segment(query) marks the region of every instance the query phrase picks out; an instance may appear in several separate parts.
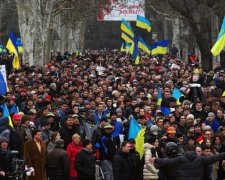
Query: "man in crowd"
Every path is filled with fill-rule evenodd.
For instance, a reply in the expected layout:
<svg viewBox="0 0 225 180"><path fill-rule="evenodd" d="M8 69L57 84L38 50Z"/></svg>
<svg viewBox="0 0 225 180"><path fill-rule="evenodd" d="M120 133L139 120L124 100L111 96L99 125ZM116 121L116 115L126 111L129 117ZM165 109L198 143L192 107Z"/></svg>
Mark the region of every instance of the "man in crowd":
<svg viewBox="0 0 225 180"><path fill-rule="evenodd" d="M29 177L26 178L29 180L47 180L46 172L45 168L46 156L46 148L45 143L42 142L42 136L40 130L36 129L32 132L32 139L26 142L24 146L24 154L25 164L26 164L28 168L33 168L34 170Z"/></svg>
<svg viewBox="0 0 225 180"><path fill-rule="evenodd" d="M55 149L47 155L46 162L46 169L47 175L49 178L49 180L68 180L69 176L69 159L67 155L65 150L63 149L64 145L64 140L60 139L55 141Z"/></svg>

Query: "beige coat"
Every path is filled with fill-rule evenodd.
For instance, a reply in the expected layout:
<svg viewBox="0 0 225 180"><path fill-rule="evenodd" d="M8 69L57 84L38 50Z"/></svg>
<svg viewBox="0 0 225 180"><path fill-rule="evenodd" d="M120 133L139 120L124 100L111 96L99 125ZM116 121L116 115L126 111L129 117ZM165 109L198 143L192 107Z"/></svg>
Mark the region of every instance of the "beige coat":
<svg viewBox="0 0 225 180"><path fill-rule="evenodd" d="M151 148L155 148L154 146L148 143L145 143L144 146L144 150L145 162L143 172L143 178L146 180L148 180L155 179L155 180L159 178L158 175L159 170L155 168L153 164L149 160L151 156L152 158ZM156 153L156 157L158 157L157 151Z"/></svg>
<svg viewBox="0 0 225 180"><path fill-rule="evenodd" d="M29 167L33 167L35 172L35 176L28 176L27 175L26 180L47 180L45 168L46 152L46 147L44 143L42 141L41 144L41 153L39 150L34 140L33 139L28 141L27 141L24 146L24 154L25 164Z"/></svg>

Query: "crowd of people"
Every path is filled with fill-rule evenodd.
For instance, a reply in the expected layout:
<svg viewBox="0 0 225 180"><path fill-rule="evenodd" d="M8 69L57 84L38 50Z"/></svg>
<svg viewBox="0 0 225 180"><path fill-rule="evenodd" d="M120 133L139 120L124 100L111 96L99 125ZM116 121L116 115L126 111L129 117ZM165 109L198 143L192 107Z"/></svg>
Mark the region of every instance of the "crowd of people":
<svg viewBox="0 0 225 180"><path fill-rule="evenodd" d="M216 68L212 71L206 72L200 68L196 62L188 63L172 55L159 56L154 57L145 54L141 54L140 64L136 65L127 54L115 50L111 51L86 51L83 55L67 54L69 53L52 55L51 61L42 67L31 66L27 62L18 70L7 68L7 81L8 91L4 96L0 96L0 179L8 179L8 174L15 172L12 161L15 154L18 159L24 160L25 169L24 173L28 180L76 180L93 180L98 177L106 180L181 179L199 179L221 180L225 178L225 154L225 112L225 73L218 63ZM145 128L144 143L143 149L144 153L143 158L135 149L135 139L129 139L129 127L131 115L135 119L141 128ZM172 96L173 91L176 87L183 95L178 99ZM10 113L10 117L5 116L4 104ZM182 166L183 159L190 161ZM161 91L163 97L158 97Z"/></svg>

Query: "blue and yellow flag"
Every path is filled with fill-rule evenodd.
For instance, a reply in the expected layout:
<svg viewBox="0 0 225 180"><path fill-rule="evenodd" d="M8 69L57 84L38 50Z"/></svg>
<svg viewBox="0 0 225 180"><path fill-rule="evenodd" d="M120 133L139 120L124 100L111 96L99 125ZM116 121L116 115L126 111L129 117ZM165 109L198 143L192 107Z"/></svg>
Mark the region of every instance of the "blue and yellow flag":
<svg viewBox="0 0 225 180"><path fill-rule="evenodd" d="M0 44L0 54L2 54L4 49L4 46Z"/></svg>
<svg viewBox="0 0 225 180"><path fill-rule="evenodd" d="M129 36L122 32L121 37L125 42L129 43L133 43L133 39L129 37Z"/></svg>
<svg viewBox="0 0 225 180"><path fill-rule="evenodd" d="M23 44L20 38L17 38L16 40L16 44L18 51L19 54L23 54Z"/></svg>
<svg viewBox="0 0 225 180"><path fill-rule="evenodd" d="M151 45L151 54L154 55L158 54L157 46L157 42Z"/></svg>
<svg viewBox="0 0 225 180"><path fill-rule="evenodd" d="M133 42L131 46L131 55L132 59L134 59L135 60L139 54L138 43L138 35L136 34L134 34L134 38Z"/></svg>
<svg viewBox="0 0 225 180"><path fill-rule="evenodd" d="M215 56L216 56L222 51L225 46L225 15L223 21L220 32L218 36L217 40L211 50L212 54Z"/></svg>
<svg viewBox="0 0 225 180"><path fill-rule="evenodd" d="M145 52L149 54L150 54L150 50L149 50L148 46L143 39L144 38L139 37L138 40L138 48L143 50Z"/></svg>
<svg viewBox="0 0 225 180"><path fill-rule="evenodd" d="M129 128L128 139L132 139L130 138L135 139L136 138L138 133L141 129L141 128L138 124L137 122L131 114L130 119L130 124Z"/></svg>
<svg viewBox="0 0 225 180"><path fill-rule="evenodd" d="M169 43L169 40L161 40L163 41L158 41L157 44L157 53L160 54L166 54L168 52L168 48L167 47Z"/></svg>
<svg viewBox="0 0 225 180"><path fill-rule="evenodd" d="M138 55L135 60L135 65L141 64L140 63L140 59L139 55Z"/></svg>
<svg viewBox="0 0 225 180"><path fill-rule="evenodd" d="M162 98L162 93L160 87L158 85L157 90L158 93L157 98L157 105L160 106L161 106Z"/></svg>
<svg viewBox="0 0 225 180"><path fill-rule="evenodd" d="M149 33L151 30L151 22L146 18L142 16L138 15L137 14L136 26L147 30Z"/></svg>
<svg viewBox="0 0 225 180"><path fill-rule="evenodd" d="M123 52L129 52L130 48L131 45L129 43L126 42L122 43L122 45L120 51Z"/></svg>
<svg viewBox="0 0 225 180"><path fill-rule="evenodd" d="M141 159L144 153L143 144L144 146L144 139L145 129L140 127L137 122L132 115L131 117L130 115L130 124L129 128L128 139L135 139L136 143L136 151L139 152Z"/></svg>
<svg viewBox="0 0 225 180"><path fill-rule="evenodd" d="M122 22L120 27L123 32L127 34L131 37L133 38L134 37L134 33L131 27L126 20L122 19Z"/></svg>
<svg viewBox="0 0 225 180"><path fill-rule="evenodd" d="M1 105L2 111L3 111L2 114L3 112L3 117L8 117L9 121L9 124L12 128L13 126L13 125L9 111L7 106L5 103Z"/></svg>
<svg viewBox="0 0 225 180"><path fill-rule="evenodd" d="M175 88L174 88L172 93L172 97L173 97L178 101L176 102L178 106L179 105L181 104L179 100L181 96L182 98L183 94L181 93L179 89Z"/></svg>
<svg viewBox="0 0 225 180"><path fill-rule="evenodd" d="M141 129L138 133L136 138L135 139L136 144L135 145L136 151L139 153L140 157L141 160L144 154L144 147L143 149L144 142L145 128L141 128Z"/></svg>
<svg viewBox="0 0 225 180"><path fill-rule="evenodd" d="M9 51L9 52L14 54L14 58L12 63L13 67L13 68L18 69L20 68L20 63L18 54L18 50L16 44L16 39L14 35L15 34L11 32L9 36L9 39L7 43L6 47Z"/></svg>

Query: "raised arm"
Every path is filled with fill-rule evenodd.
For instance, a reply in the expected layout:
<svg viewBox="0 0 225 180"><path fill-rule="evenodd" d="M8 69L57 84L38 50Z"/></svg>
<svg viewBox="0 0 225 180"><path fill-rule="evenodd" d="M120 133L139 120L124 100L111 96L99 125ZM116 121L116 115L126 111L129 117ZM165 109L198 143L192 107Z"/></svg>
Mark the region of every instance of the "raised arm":
<svg viewBox="0 0 225 180"><path fill-rule="evenodd" d="M177 157L172 159L165 159L159 158L155 158L154 163L166 168L171 167L177 166L181 161L181 159L182 155L181 157Z"/></svg>
<svg viewBox="0 0 225 180"><path fill-rule="evenodd" d="M207 164L211 164L221 160L224 160L225 158L225 152L221 153L220 154L209 157L202 157L203 163L207 165Z"/></svg>

